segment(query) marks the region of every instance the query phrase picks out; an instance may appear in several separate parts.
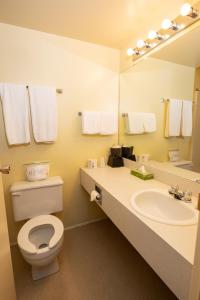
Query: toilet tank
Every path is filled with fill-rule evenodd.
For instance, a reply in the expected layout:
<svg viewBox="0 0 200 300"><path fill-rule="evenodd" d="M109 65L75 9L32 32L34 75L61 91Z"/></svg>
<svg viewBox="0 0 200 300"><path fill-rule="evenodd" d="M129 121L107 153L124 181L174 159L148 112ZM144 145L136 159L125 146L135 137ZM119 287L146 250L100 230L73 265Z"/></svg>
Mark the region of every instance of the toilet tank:
<svg viewBox="0 0 200 300"><path fill-rule="evenodd" d="M50 177L46 180L31 182L25 181L17 182L12 185L10 190L12 197L13 208L14 216L15 221L25 220L39 215L45 214L49 214L61 211L63 210L63 180L58 176L56 177Z"/></svg>

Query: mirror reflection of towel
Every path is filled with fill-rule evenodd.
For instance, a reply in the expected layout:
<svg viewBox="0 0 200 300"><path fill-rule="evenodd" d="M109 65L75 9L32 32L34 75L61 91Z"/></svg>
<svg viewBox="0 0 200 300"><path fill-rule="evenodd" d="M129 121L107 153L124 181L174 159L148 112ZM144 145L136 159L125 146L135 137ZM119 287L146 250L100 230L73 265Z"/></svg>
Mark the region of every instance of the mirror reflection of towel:
<svg viewBox="0 0 200 300"><path fill-rule="evenodd" d="M166 104L166 120L165 133L165 137L175 137L180 136L181 125L182 111L182 101L177 99L170 99Z"/></svg>
<svg viewBox="0 0 200 300"><path fill-rule="evenodd" d="M156 131L156 117L154 113L143 113L143 119L144 129L145 133L151 133Z"/></svg>
<svg viewBox="0 0 200 300"><path fill-rule="evenodd" d="M126 124L126 130L127 134L143 134L144 132L143 114L144 113L136 112L128 112L125 120Z"/></svg>

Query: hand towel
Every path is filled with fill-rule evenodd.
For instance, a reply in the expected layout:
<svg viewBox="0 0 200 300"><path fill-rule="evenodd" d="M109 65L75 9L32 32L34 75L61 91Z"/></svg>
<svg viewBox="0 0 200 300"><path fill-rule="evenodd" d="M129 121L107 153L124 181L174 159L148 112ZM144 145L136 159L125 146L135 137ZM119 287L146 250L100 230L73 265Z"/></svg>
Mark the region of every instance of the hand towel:
<svg viewBox="0 0 200 300"><path fill-rule="evenodd" d="M137 112L128 112L126 118L126 130L128 134L143 134L144 132L143 113Z"/></svg>
<svg viewBox="0 0 200 300"><path fill-rule="evenodd" d="M144 131L147 133L151 133L156 131L156 117L154 113L144 113L143 116Z"/></svg>
<svg viewBox="0 0 200 300"><path fill-rule="evenodd" d="M117 113L109 112L101 112L100 115L100 134L103 135L113 135L117 133L118 131L118 118Z"/></svg>
<svg viewBox="0 0 200 300"><path fill-rule="evenodd" d="M29 86L29 92L30 100L31 112L33 131L34 137L36 142L41 142L48 143L56 141L57 135L57 116L56 93L56 88L52 87Z"/></svg>
<svg viewBox="0 0 200 300"><path fill-rule="evenodd" d="M30 142L29 118L29 102L28 97L27 90L25 85L21 85L5 83L1 83L0 86L0 95L2 102L3 113L4 117L5 127L8 143L9 145L22 144L26 144Z"/></svg>
<svg viewBox="0 0 200 300"><path fill-rule="evenodd" d="M83 111L82 114L82 134L100 134L100 119L101 115L99 111Z"/></svg>
<svg viewBox="0 0 200 300"><path fill-rule="evenodd" d="M175 137L180 136L181 123L182 111L182 101L177 99L171 99L167 102L166 107L167 111L166 112L166 122L165 133L165 137Z"/></svg>
<svg viewBox="0 0 200 300"><path fill-rule="evenodd" d="M192 135L192 125L193 121L192 114L192 101L188 100L183 100L182 116L182 120L181 129L182 136L187 137L193 136Z"/></svg>

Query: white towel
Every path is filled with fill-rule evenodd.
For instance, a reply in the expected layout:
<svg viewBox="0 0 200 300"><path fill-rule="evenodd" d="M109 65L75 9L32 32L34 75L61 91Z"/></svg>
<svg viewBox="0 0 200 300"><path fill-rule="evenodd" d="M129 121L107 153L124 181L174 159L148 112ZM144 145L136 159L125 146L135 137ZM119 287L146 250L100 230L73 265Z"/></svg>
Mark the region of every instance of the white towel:
<svg viewBox="0 0 200 300"><path fill-rule="evenodd" d="M103 135L113 135L117 133L118 131L118 118L117 113L109 112L101 112L100 115L100 134Z"/></svg>
<svg viewBox="0 0 200 300"><path fill-rule="evenodd" d="M166 103L167 107L166 125L165 130L165 137L175 137L180 136L181 123L182 111L182 101L180 100L174 99L170 99L170 101Z"/></svg>
<svg viewBox="0 0 200 300"><path fill-rule="evenodd" d="M144 132L144 126L143 119L144 121L143 114L144 113L134 112L128 112L126 118L125 117L126 127L126 132L129 134L143 134Z"/></svg>
<svg viewBox="0 0 200 300"><path fill-rule="evenodd" d="M4 117L5 127L7 138L9 145L21 144L25 144L30 142L29 118L29 102L28 97L27 90L25 85L21 85L2 83L0 86L0 94L2 102L3 112Z"/></svg>
<svg viewBox="0 0 200 300"><path fill-rule="evenodd" d="M34 137L36 142L47 142L47 143L55 141L57 136L57 116L56 93L56 89L52 87L29 86L30 103L32 120L33 130Z"/></svg>
<svg viewBox="0 0 200 300"><path fill-rule="evenodd" d="M83 111L82 114L82 134L100 134L100 119L101 115L99 111Z"/></svg>
<svg viewBox="0 0 200 300"><path fill-rule="evenodd" d="M188 100L183 100L182 116L182 120L181 129L182 136L188 137L192 136L192 125L193 121L192 112L192 101Z"/></svg>
<svg viewBox="0 0 200 300"><path fill-rule="evenodd" d="M156 117L154 113L143 113L143 117L144 131L147 133L151 133L156 131Z"/></svg>

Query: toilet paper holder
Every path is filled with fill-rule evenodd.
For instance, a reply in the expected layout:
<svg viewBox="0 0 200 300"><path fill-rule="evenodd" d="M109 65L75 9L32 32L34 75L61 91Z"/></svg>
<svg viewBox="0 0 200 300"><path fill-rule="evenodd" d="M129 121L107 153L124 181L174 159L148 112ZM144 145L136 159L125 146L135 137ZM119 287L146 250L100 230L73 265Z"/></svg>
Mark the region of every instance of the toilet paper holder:
<svg viewBox="0 0 200 300"><path fill-rule="evenodd" d="M100 188L96 185L95 184L95 189L98 193L99 195L96 196L96 202L100 205L102 205L102 192L101 188Z"/></svg>

